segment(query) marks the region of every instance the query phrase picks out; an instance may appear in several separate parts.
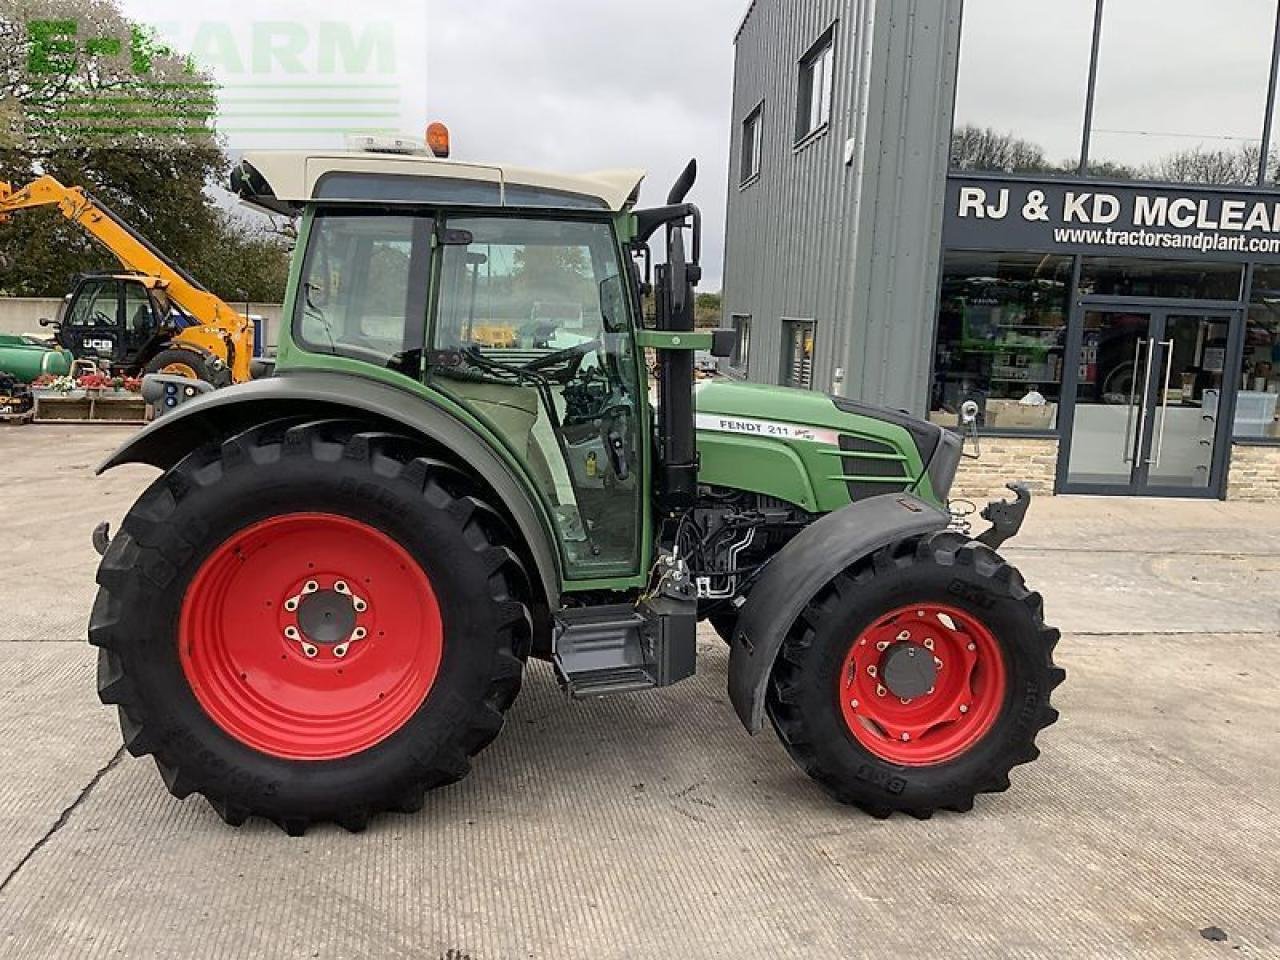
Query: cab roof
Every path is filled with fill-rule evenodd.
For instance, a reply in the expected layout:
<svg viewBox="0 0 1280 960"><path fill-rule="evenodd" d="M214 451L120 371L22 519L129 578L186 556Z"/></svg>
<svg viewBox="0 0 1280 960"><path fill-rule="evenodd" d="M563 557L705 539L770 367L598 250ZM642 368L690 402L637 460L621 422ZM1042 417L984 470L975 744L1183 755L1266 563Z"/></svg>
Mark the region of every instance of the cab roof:
<svg viewBox="0 0 1280 960"><path fill-rule="evenodd" d="M246 153L232 174L232 190L246 202L279 213L296 214L305 204L315 201L355 201L480 206L565 208L622 211L635 204L645 172L637 169L602 171L572 176L512 166L443 160L434 157L347 150L343 151L254 151Z"/></svg>

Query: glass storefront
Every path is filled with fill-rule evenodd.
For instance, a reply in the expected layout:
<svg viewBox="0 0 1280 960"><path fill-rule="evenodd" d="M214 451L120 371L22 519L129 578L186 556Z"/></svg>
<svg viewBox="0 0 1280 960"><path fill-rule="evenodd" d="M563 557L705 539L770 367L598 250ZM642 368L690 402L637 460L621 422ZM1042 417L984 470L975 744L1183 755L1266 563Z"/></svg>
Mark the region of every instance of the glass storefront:
<svg viewBox="0 0 1280 960"><path fill-rule="evenodd" d="M955 426L963 402L975 401L980 409L979 425L988 430L1052 430L1056 425L1061 388L1072 258L1031 254L947 252L944 261L929 418L944 425Z"/></svg>
<svg viewBox="0 0 1280 960"><path fill-rule="evenodd" d="M1280 396L1280 267L1257 267L1254 272L1245 334L1233 432L1236 440L1280 442L1280 425L1277 421L1277 400Z"/></svg>

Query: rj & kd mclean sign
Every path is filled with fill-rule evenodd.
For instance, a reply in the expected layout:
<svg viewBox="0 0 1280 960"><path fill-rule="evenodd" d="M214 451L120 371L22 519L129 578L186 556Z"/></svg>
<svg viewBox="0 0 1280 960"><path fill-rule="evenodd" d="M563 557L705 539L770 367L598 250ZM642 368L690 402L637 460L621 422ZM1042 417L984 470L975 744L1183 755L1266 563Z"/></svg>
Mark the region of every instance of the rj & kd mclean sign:
<svg viewBox="0 0 1280 960"><path fill-rule="evenodd" d="M948 248L1050 252L1204 260L1254 261L1280 263L1280 194L1267 194L1106 185L1083 182L1054 182L958 177L949 177L943 241Z"/></svg>

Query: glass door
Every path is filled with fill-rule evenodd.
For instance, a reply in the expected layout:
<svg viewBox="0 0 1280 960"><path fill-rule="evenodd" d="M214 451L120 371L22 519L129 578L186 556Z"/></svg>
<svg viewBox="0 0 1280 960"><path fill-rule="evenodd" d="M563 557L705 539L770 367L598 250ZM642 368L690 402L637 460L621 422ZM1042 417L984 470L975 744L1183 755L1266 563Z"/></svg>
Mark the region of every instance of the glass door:
<svg viewBox="0 0 1280 960"><path fill-rule="evenodd" d="M1217 496L1217 455L1226 435L1219 417L1223 396L1225 364L1235 312L1187 307L1085 307L1064 492L1128 493L1173 496Z"/></svg>
<svg viewBox="0 0 1280 960"><path fill-rule="evenodd" d="M1155 312L1138 310L1088 310L1084 313L1066 484L1077 487L1113 487L1115 492L1127 492L1134 482L1136 460L1135 449L1143 446L1148 409L1145 387L1149 379L1150 351L1157 319Z"/></svg>

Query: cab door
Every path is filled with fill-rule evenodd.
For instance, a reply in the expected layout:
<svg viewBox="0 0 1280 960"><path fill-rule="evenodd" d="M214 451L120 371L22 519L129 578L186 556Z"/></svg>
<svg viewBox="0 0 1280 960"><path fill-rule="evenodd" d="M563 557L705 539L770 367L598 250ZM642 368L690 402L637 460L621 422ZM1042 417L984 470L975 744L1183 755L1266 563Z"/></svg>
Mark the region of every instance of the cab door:
<svg viewBox="0 0 1280 960"><path fill-rule="evenodd" d="M611 223L546 216L451 216L441 222L435 305L426 366L429 385L459 401L497 433L534 480L555 523L568 580L636 577L644 564L647 538L641 534L645 513L645 410L626 275Z"/></svg>
<svg viewBox="0 0 1280 960"><path fill-rule="evenodd" d="M79 359L91 359L110 365L119 364L127 347L122 316L121 283L113 278L91 278L82 282L67 309L60 333L61 344Z"/></svg>

